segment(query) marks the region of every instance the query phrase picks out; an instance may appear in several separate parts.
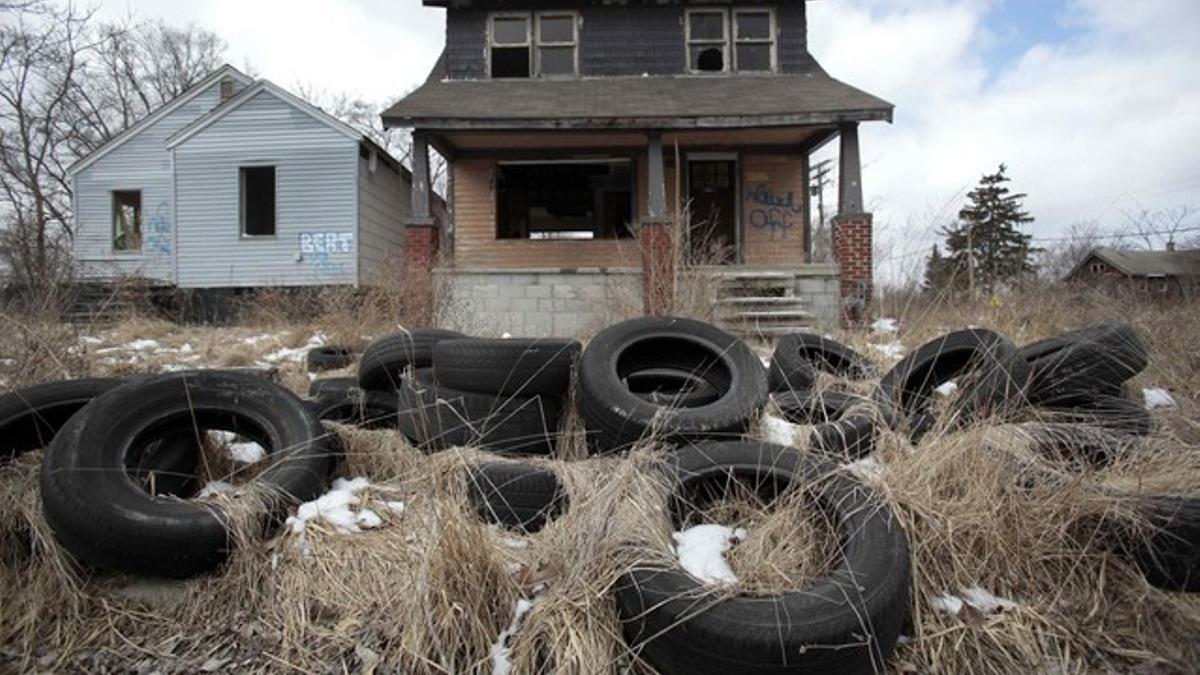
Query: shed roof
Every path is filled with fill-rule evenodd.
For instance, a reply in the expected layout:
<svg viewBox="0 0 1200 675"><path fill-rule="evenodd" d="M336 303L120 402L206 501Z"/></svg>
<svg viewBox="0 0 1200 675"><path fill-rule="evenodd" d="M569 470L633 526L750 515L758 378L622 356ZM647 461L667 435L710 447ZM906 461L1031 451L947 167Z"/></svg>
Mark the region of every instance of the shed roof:
<svg viewBox="0 0 1200 675"><path fill-rule="evenodd" d="M444 54L425 83L383 113L384 125L449 129L660 128L741 128L865 121L892 121L893 104L830 77L815 61L803 72L788 74L710 76L706 75L548 79L448 80L444 78Z"/></svg>
<svg viewBox="0 0 1200 675"><path fill-rule="evenodd" d="M1098 248L1077 265L1068 277L1072 276L1090 259L1094 257L1100 259L1126 275L1142 277L1164 276L1169 277L1200 277L1200 250L1166 251L1138 251L1107 248Z"/></svg>

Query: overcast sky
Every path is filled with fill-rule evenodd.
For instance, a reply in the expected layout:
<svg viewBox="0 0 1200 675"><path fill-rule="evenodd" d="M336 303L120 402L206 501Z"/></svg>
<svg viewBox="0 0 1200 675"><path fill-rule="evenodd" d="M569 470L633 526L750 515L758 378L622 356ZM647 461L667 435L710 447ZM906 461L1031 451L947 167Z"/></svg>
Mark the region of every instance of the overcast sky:
<svg viewBox="0 0 1200 675"><path fill-rule="evenodd" d="M819 0L810 3L810 45L815 56L832 75L897 104L895 124L868 124L862 139L865 195L895 270L919 259L979 176L1006 162L1016 190L1027 192L1037 237L1053 237L1074 222L1098 220L1104 229L1120 228L1128 213L1200 204L1200 0ZM383 103L397 99L425 78L443 44L443 10L422 7L420 0L107 0L100 11L110 17L130 12L209 27L228 41L230 60L286 87L301 85L352 94Z"/></svg>

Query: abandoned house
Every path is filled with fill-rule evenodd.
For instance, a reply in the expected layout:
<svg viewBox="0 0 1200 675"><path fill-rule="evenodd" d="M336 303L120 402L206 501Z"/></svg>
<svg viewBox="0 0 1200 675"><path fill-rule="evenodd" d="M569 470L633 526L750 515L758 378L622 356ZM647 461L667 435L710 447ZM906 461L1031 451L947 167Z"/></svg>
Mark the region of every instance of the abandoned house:
<svg viewBox="0 0 1200 675"><path fill-rule="evenodd" d="M1171 242L1164 251L1143 251L1097 248L1083 258L1063 280L1069 283L1081 284L1089 288L1100 288L1135 293L1145 297L1160 299L1191 299L1200 295L1200 250L1178 250Z"/></svg>
<svg viewBox="0 0 1200 675"><path fill-rule="evenodd" d="M377 274L392 273L402 257L403 229L411 192L409 171L362 134L266 80L255 80L226 65L70 167L76 227L73 250L81 279L100 282L132 276L169 287L217 292L274 286L357 285Z"/></svg>
<svg viewBox="0 0 1200 675"><path fill-rule="evenodd" d="M570 335L585 326L614 287L642 297L647 312L665 311L679 248L722 281L716 302L726 317L763 334L864 316L872 285L872 218L863 208L858 124L892 119L893 105L830 77L807 50L806 2L647 0L423 0L446 13L446 48L425 83L383 113L384 126L413 128L413 210L405 224L410 275L425 269L452 302L512 333ZM834 139L840 140L839 204L833 235L834 266L811 262L809 156ZM448 161L448 218L430 212L429 147Z"/></svg>

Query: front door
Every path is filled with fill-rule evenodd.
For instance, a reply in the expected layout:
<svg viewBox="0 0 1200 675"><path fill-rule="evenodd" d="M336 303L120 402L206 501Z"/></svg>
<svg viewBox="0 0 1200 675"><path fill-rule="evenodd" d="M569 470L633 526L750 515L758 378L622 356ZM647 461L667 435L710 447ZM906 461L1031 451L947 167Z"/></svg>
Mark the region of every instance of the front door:
<svg viewBox="0 0 1200 675"><path fill-rule="evenodd" d="M688 192L690 203L689 249L698 262L714 264L729 264L737 261L737 197L736 160L693 160L688 162Z"/></svg>

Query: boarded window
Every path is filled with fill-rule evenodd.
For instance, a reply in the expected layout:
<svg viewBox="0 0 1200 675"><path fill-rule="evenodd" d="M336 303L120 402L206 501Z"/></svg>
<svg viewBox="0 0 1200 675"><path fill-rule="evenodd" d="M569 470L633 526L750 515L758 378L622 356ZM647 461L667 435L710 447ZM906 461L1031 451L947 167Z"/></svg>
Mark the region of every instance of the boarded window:
<svg viewBox="0 0 1200 675"><path fill-rule="evenodd" d="M113 248L117 251L139 251L142 246L142 208L140 191L114 191L112 196Z"/></svg>
<svg viewBox="0 0 1200 675"><path fill-rule="evenodd" d="M498 15L491 18L491 77L496 78L527 78L531 76L529 21L529 16L514 16Z"/></svg>
<svg viewBox="0 0 1200 675"><path fill-rule="evenodd" d="M611 239L631 236L630 224L633 216L633 172L630 160L616 159L595 162L501 163L497 169L497 239Z"/></svg>
<svg viewBox="0 0 1200 675"><path fill-rule="evenodd" d="M240 205L242 232L244 236L272 236L276 234L276 172L274 166L240 167Z"/></svg>

